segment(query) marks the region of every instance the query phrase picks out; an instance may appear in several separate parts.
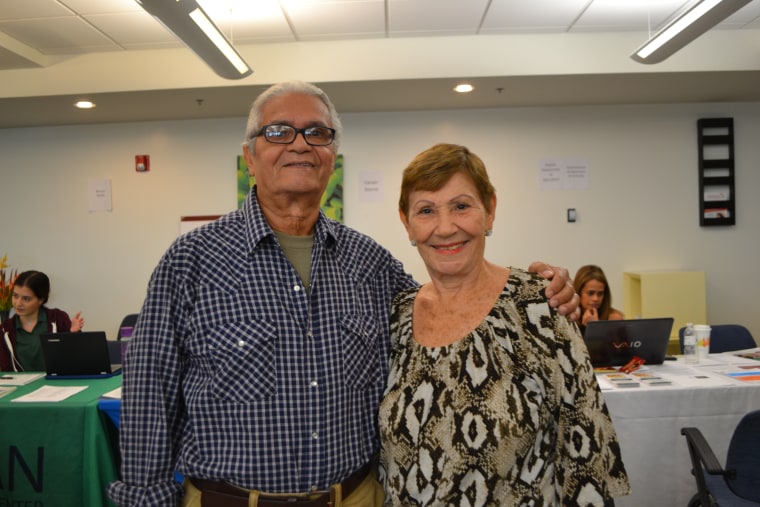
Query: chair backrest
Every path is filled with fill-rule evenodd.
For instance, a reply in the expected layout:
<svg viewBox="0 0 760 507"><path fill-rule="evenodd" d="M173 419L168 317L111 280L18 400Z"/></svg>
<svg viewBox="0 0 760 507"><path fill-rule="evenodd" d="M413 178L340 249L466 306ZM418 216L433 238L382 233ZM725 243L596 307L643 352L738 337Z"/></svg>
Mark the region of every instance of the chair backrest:
<svg viewBox="0 0 760 507"><path fill-rule="evenodd" d="M731 438L727 455L725 470L735 470L735 475L726 478L727 483L732 491L737 495L748 500L760 502L760 410L756 410L745 415L738 424Z"/></svg>
<svg viewBox="0 0 760 507"><path fill-rule="evenodd" d="M117 364L121 364L121 345L122 345L119 341L109 340L107 342L108 348L109 358L112 365Z"/></svg>
<svg viewBox="0 0 760 507"><path fill-rule="evenodd" d="M117 340L121 340L122 337L121 332L122 328L127 327L134 327L136 323L138 314L127 314L122 320L119 326L119 330L117 334Z"/></svg>
<svg viewBox="0 0 760 507"><path fill-rule="evenodd" d="M747 349L757 347L755 340L747 328L741 325L735 324L726 324L722 325L711 325L710 338L710 353L719 353L729 351ZM683 335L684 327L679 328L679 340L681 353L683 353Z"/></svg>

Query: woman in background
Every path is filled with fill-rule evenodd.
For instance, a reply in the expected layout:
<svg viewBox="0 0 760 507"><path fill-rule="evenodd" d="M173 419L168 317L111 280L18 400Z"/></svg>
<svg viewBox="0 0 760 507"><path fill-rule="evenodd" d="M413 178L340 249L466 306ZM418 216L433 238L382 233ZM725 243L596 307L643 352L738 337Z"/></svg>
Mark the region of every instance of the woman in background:
<svg viewBox="0 0 760 507"><path fill-rule="evenodd" d="M67 313L58 309L45 307L50 291L50 280L44 273L37 271L25 271L18 276L13 289L13 307L16 314L0 324L0 371L44 371L45 367L40 344L40 335L44 333L67 332L78 332L83 328L84 320L79 311L71 320Z"/></svg>
<svg viewBox="0 0 760 507"><path fill-rule="evenodd" d="M577 326L550 307L545 296L546 281L522 270L504 267L484 259L486 238L492 234L496 204L495 192L481 159L462 146L441 143L419 154L403 172L400 203L400 218L426 266L431 282L399 293L393 301L390 320L391 348L388 384L378 413L381 438L380 477L386 490L386 506L513 506L556 507L568 505L601 506L630 491L616 435Z"/></svg>
<svg viewBox="0 0 760 507"><path fill-rule="evenodd" d="M578 270L574 279L574 288L580 297L581 317L579 321L579 327L583 333L588 322L596 320L623 320L624 316L622 312L612 307L612 298L607 279L602 269L595 265L585 265Z"/></svg>

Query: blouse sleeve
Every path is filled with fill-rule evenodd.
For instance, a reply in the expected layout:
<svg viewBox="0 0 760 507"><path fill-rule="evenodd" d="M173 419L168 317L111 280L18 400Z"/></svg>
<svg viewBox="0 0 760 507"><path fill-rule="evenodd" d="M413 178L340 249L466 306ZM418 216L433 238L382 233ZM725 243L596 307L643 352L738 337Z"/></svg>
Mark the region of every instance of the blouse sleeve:
<svg viewBox="0 0 760 507"><path fill-rule="evenodd" d="M562 505L603 505L605 499L630 494L630 488L615 430L593 371L585 344L576 325L565 318L559 317L555 328L563 342L563 346L557 353L564 384L560 401L559 454L558 479L561 483L563 494Z"/></svg>

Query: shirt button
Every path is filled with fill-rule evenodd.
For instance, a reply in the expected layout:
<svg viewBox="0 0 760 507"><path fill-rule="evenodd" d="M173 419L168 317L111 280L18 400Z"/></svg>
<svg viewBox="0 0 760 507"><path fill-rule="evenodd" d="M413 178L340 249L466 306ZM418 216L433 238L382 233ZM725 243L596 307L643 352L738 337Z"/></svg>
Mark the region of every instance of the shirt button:
<svg viewBox="0 0 760 507"><path fill-rule="evenodd" d="M319 436L318 432L313 432L312 434L312 438L315 440L319 438Z"/></svg>
<svg viewBox="0 0 760 507"><path fill-rule="evenodd" d="M318 383L316 382L318 381L312 380L309 385L309 386L313 388L317 387Z"/></svg>
<svg viewBox="0 0 760 507"><path fill-rule="evenodd" d="M293 290L297 292L301 290L301 289L300 285L297 285L297 284L293 286Z"/></svg>
<svg viewBox="0 0 760 507"><path fill-rule="evenodd" d="M241 340L237 342L239 347L243 347L245 345L245 341Z"/></svg>

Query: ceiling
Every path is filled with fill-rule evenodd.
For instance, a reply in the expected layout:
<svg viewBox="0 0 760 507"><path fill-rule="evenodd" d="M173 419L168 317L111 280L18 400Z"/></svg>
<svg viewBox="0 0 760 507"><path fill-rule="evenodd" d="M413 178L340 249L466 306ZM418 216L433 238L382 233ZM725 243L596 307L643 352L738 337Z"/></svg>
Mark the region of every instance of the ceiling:
<svg viewBox="0 0 760 507"><path fill-rule="evenodd" d="M197 58L133 0L1 0L0 5L0 128L66 124L244 116L252 98L268 85L282 79L302 79L317 82L332 96L340 112L583 104L743 101L760 101L760 0L752 1L712 30L730 48L712 62L702 54L702 63L692 64L685 58L655 67L630 62L631 53L690 0L197 0L254 69L254 76L238 81L220 80L205 65L195 70L196 61L177 67L178 62ZM477 93L453 98L452 85L465 78L475 85ZM85 113L72 107L72 102L86 94L98 107ZM165 58L161 64L139 85L139 70ZM356 47L366 48L360 60L338 60ZM507 41L518 48L505 56L493 43ZM750 62L726 63L737 53L748 52ZM414 55L417 63L403 69L404 51ZM576 43L585 48L579 61L572 61ZM280 54L292 57L292 66L282 56L269 64L265 57ZM450 48L481 48L456 56ZM539 47L545 39L555 49L542 53ZM617 43L626 49L609 53ZM551 56L566 51L567 58ZM389 60L390 51L401 51Z"/></svg>

